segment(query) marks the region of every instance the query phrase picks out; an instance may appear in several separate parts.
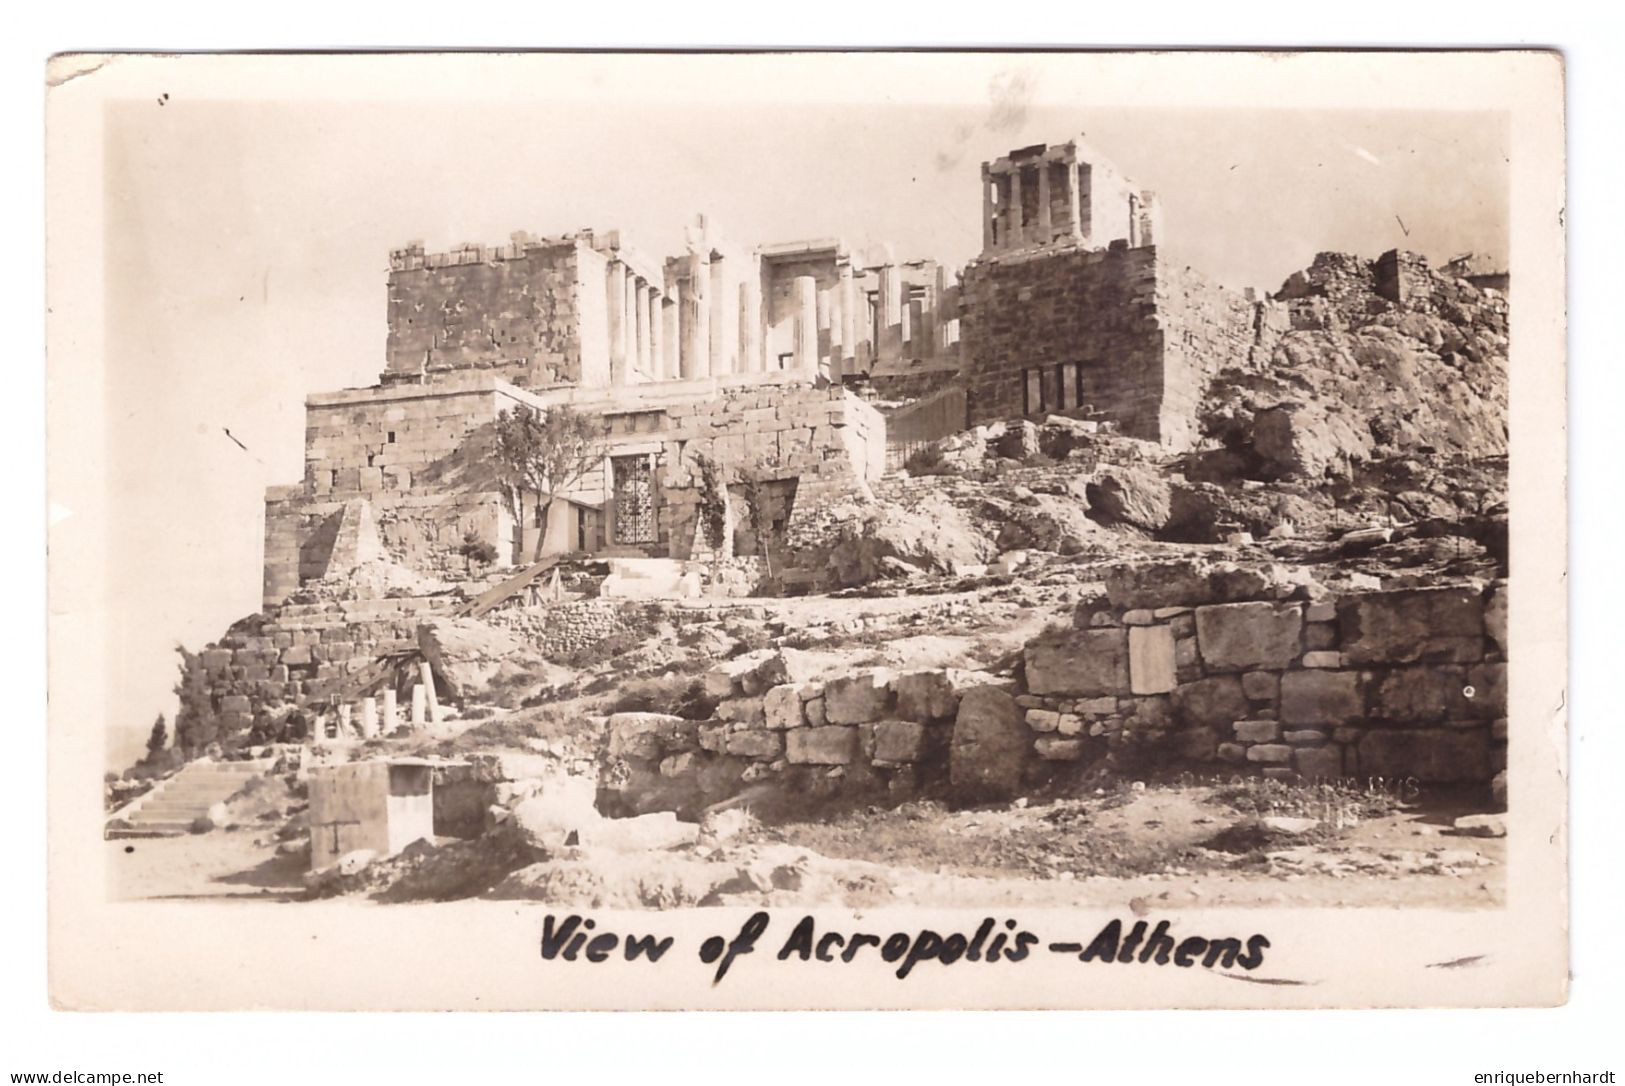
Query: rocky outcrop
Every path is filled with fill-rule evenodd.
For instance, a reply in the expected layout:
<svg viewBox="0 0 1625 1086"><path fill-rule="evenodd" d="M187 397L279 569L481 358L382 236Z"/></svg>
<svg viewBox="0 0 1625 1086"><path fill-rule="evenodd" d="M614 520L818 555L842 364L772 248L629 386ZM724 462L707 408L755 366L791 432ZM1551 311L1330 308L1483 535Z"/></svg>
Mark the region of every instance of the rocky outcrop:
<svg viewBox="0 0 1625 1086"><path fill-rule="evenodd" d="M966 514L945 500L928 500L912 510L880 502L840 526L838 537L828 556L827 567L834 581L841 586L858 586L883 577L914 572L950 573L959 567L984 563L997 554L994 544L972 523Z"/></svg>
<svg viewBox="0 0 1625 1086"><path fill-rule="evenodd" d="M1092 516L1105 525L1129 525L1153 533L1162 530L1169 521L1172 497L1170 483L1165 473L1147 465L1123 464L1101 470L1090 484L1087 491Z"/></svg>
<svg viewBox="0 0 1625 1086"><path fill-rule="evenodd" d="M553 668L541 653L504 630L472 618L436 617L420 625L417 631L418 646L452 699L460 701L475 696L514 690L526 684L514 681L545 676Z"/></svg>

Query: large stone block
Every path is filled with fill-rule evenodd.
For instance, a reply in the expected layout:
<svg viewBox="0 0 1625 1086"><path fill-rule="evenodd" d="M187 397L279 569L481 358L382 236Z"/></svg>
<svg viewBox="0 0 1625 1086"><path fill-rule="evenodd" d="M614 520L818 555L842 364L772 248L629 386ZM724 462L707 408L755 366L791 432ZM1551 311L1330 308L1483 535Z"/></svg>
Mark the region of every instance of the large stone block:
<svg viewBox="0 0 1625 1086"><path fill-rule="evenodd" d="M845 765L852 761L857 748L858 730L855 726L828 725L824 726L791 729L785 733L787 761L794 764Z"/></svg>
<svg viewBox="0 0 1625 1086"><path fill-rule="evenodd" d="M1019 791L1025 766L1031 753L1031 734L1013 697L1007 692L990 685L965 691L961 699L953 728L950 750L950 783L955 796L969 800L1010 798Z"/></svg>
<svg viewBox="0 0 1625 1086"><path fill-rule="evenodd" d="M1465 696L1466 669L1458 666L1419 665L1392 669L1382 675L1376 686L1371 714L1379 719L1402 723L1435 722L1467 716L1473 712L1472 701Z"/></svg>
<svg viewBox="0 0 1625 1086"><path fill-rule="evenodd" d="M1027 689L1036 694L1093 697L1129 693L1128 631L1120 628L1098 628L1043 635L1029 642L1024 652Z"/></svg>
<svg viewBox="0 0 1625 1086"><path fill-rule="evenodd" d="M684 744L688 737L697 737L698 723L679 717L665 714L638 712L627 712L611 715L606 725L608 736L607 753L612 758L627 758L637 760L657 760L672 748Z"/></svg>
<svg viewBox="0 0 1625 1086"><path fill-rule="evenodd" d="M766 726L775 729L786 729L799 727L806 723L803 708L804 703L799 686L781 685L770 688L763 697L763 705Z"/></svg>
<svg viewBox="0 0 1625 1086"><path fill-rule="evenodd" d="M1279 719L1288 724L1339 724L1358 719L1364 715L1364 705L1358 673L1326 670L1287 671L1281 678Z"/></svg>
<svg viewBox="0 0 1625 1086"><path fill-rule="evenodd" d="M1214 676L1175 687L1172 696L1172 703L1175 715L1188 726L1214 726L1226 731L1233 722L1249 717L1251 711L1241 680L1234 676Z"/></svg>
<svg viewBox="0 0 1625 1086"><path fill-rule="evenodd" d="M1343 599L1338 608L1341 648L1346 660L1354 664L1399 663L1422 661L1474 662L1482 658L1485 631L1479 590L1463 586L1364 594Z"/></svg>
<svg viewBox="0 0 1625 1086"><path fill-rule="evenodd" d="M1280 723L1272 720L1241 720L1235 722L1233 727L1236 740L1245 743L1269 743L1277 741L1280 737Z"/></svg>
<svg viewBox="0 0 1625 1086"><path fill-rule="evenodd" d="M716 715L720 719L750 727L766 727L764 698L760 696L753 697L742 696L725 699L717 704Z"/></svg>
<svg viewBox="0 0 1625 1086"><path fill-rule="evenodd" d="M1171 629L1165 625L1132 626L1128 632L1129 662L1132 693L1143 695L1168 693L1174 689L1176 679L1175 642Z"/></svg>
<svg viewBox="0 0 1625 1086"><path fill-rule="evenodd" d="M1385 729L1368 731L1358 742L1358 770L1361 775L1395 778L1413 777L1422 782L1467 782L1488 781L1492 775L1488 728L1470 729Z"/></svg>
<svg viewBox="0 0 1625 1086"><path fill-rule="evenodd" d="M884 668L830 680L824 687L824 715L829 724L857 724L880 720L890 714L894 698L891 687L892 673Z"/></svg>
<svg viewBox="0 0 1625 1086"><path fill-rule="evenodd" d="M876 762L889 763L912 763L920 760L925 751L926 729L924 723L908 720L890 720L877 722L874 726L874 747L873 758Z"/></svg>
<svg viewBox="0 0 1625 1086"><path fill-rule="evenodd" d="M1242 684L1245 695L1250 700L1262 702L1272 702L1278 700L1280 693L1280 674L1273 672L1254 671L1242 674Z"/></svg>
<svg viewBox="0 0 1625 1086"><path fill-rule="evenodd" d="M896 695L896 714L904 720L923 722L951 719L957 711L959 696L952 677L941 669L900 673L892 684Z"/></svg>
<svg viewBox="0 0 1625 1086"><path fill-rule="evenodd" d="M778 757L783 747L783 739L780 732L760 729L747 729L728 732L725 743L725 750L728 755L756 759L769 759Z"/></svg>
<svg viewBox="0 0 1625 1086"><path fill-rule="evenodd" d="M1266 602L1250 602L1201 607L1196 610L1197 640L1204 664L1209 671L1240 671L1252 669L1285 669L1300 655L1303 623L1301 604L1282 605Z"/></svg>

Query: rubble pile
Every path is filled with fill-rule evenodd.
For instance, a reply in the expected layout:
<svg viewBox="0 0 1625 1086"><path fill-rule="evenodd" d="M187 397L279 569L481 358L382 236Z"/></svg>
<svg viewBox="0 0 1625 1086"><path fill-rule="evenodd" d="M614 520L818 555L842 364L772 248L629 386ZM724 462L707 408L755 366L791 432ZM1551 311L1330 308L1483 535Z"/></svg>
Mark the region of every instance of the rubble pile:
<svg viewBox="0 0 1625 1086"><path fill-rule="evenodd" d="M1345 254L1321 253L1307 270L1288 279L1275 299L1287 309L1291 327L1276 339L1272 350L1219 374L1202 406L1202 432L1219 447L1237 455L1250 478L1319 478L1329 473L1348 476L1354 464L1417 454L1460 454L1477 458L1506 453L1508 312L1506 296L1408 258L1402 290L1380 293L1378 264Z"/></svg>

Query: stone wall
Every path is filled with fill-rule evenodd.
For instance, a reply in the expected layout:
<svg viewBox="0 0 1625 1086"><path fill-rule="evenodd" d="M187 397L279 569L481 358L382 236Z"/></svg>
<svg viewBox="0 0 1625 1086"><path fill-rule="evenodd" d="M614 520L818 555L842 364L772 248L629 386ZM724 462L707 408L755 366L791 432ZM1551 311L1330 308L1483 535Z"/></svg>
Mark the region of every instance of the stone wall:
<svg viewBox="0 0 1625 1086"><path fill-rule="evenodd" d="M1183 761L1232 765L1272 776L1335 777L1411 777L1425 783L1486 782L1506 764L1505 587L1461 586L1354 594L1313 602L1272 599L1092 612L1085 627L1036 638L1025 650L1025 691L1018 699L1041 757L1071 760L1087 757L1089 739L1106 741L1101 753L1136 748Z"/></svg>
<svg viewBox="0 0 1625 1086"><path fill-rule="evenodd" d="M782 384L729 389L713 401L692 404L670 412L671 429L659 436L666 446L661 461L665 503L662 519L671 557L692 557L700 494L694 456L704 453L725 467L764 465L769 479L795 480L793 501L786 520L785 532L792 531L797 521L880 478L885 472L885 421L875 409L837 386Z"/></svg>
<svg viewBox="0 0 1625 1086"><path fill-rule="evenodd" d="M556 658L587 649L609 637L630 629L646 627L647 605L600 599L587 599L544 604L537 608L510 607L498 610L487 616L486 621L514 631L538 647L545 656Z"/></svg>
<svg viewBox="0 0 1625 1086"><path fill-rule="evenodd" d="M1506 764L1505 585L1499 583L1357 594L1311 602L1271 597L1195 605L1091 610L1075 628L1046 633L1028 643L1016 678L949 669L908 671L866 667L836 678L813 678L810 659L792 650L765 650L720 664L705 676L707 692L718 700L714 718L702 721L649 713L616 713L607 722L604 754L609 805L631 811L698 810L748 790L758 804L788 808L829 797L905 799L924 791L967 799L1006 799L1038 787L1069 768L1105 767L1136 774L1178 768L1302 779L1411 779L1424 785L1488 783Z"/></svg>
<svg viewBox="0 0 1625 1086"><path fill-rule="evenodd" d="M307 398L305 477L300 485L268 487L265 506L264 601L268 607L282 602L304 582L323 575L346 502L359 498L369 501L384 546L396 560L425 573L457 573L462 562L453 551L470 531L503 549L512 534L511 517L497 492L484 441L499 410L518 403L489 380L483 384L387 387L317 395Z"/></svg>
<svg viewBox="0 0 1625 1086"><path fill-rule="evenodd" d="M306 476L299 486L269 488L266 500L264 601L272 607L324 572L346 503L366 498L391 558L417 571L440 576L462 575L456 549L469 532L494 545L503 564L527 561L535 551L515 544L514 519L503 500L492 466L492 424L499 411L524 404L541 409L561 403L606 422L606 458L562 495L595 515L601 544L654 557L691 557L697 502L694 455L705 452L727 466L765 465L771 477L794 486L794 509L815 509L880 477L885 471L885 421L876 410L840 387L776 378L736 378L733 383L699 381L615 389L563 390L537 397L486 376L470 375L434 384L386 386L313 396L307 401ZM612 459L619 456L653 457L655 539L622 539L612 498Z"/></svg>
<svg viewBox="0 0 1625 1086"><path fill-rule="evenodd" d="M229 731L248 727L258 709L280 703L321 703L350 675L367 667L375 657L394 647L416 646L416 626L427 615L449 611L456 603L449 596L364 599L284 605L234 623L225 636L196 653L196 666L204 671L213 703Z"/></svg>
<svg viewBox="0 0 1625 1086"><path fill-rule="evenodd" d="M1072 249L1008 254L971 264L964 273L961 343L971 424L1089 406L1128 435L1186 449L1198 438L1195 416L1209 377L1225 364L1246 360L1257 339L1257 306L1189 270L1167 266L1154 247L1105 249Z"/></svg>
<svg viewBox="0 0 1625 1086"><path fill-rule="evenodd" d="M575 238L493 247L469 246L440 255L409 248L392 254L388 286L387 376L430 375L470 369L488 370L517 385L539 387L564 382L607 380L609 375L584 373L581 336L583 281L597 283L602 294L602 273L593 280L591 267L583 267L582 252L597 254Z"/></svg>
<svg viewBox="0 0 1625 1086"><path fill-rule="evenodd" d="M960 698L965 689L1001 681L982 672L947 670L900 672L870 667L833 680L808 680L809 658L793 650L764 650L718 664L705 678L706 693L719 700L714 718L702 722L657 713L618 713L608 718L600 779L605 810L639 813L664 809L692 812L749 789L763 804L801 804L843 794L908 799L923 785L944 774Z"/></svg>

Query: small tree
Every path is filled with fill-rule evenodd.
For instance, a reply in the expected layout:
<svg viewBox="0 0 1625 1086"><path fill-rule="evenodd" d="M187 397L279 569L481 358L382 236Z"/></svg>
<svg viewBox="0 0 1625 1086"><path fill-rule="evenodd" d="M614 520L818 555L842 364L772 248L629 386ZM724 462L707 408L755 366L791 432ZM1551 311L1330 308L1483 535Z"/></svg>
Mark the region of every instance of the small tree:
<svg viewBox="0 0 1625 1086"><path fill-rule="evenodd" d="M547 514L555 497L575 484L603 461L604 421L560 404L541 413L522 405L498 414L495 429L495 463L505 498L518 523L525 524L525 494L533 495L532 511L542 524L544 542Z"/></svg>
<svg viewBox="0 0 1625 1086"><path fill-rule="evenodd" d="M735 473L739 490L749 516L758 554L763 557L768 577L774 577L772 554L773 530L768 515L771 496L770 484L777 481L781 473L780 466L772 459L764 458L739 466Z"/></svg>
<svg viewBox="0 0 1625 1086"><path fill-rule="evenodd" d="M147 755L149 759L154 758L167 747L168 735L165 715L160 712L157 716L150 731L146 746Z"/></svg>
<svg viewBox="0 0 1625 1086"><path fill-rule="evenodd" d="M699 484L698 511L703 538L717 559L721 558L725 548L728 525L727 490L722 468L712 456L698 452L694 458L695 470Z"/></svg>
<svg viewBox="0 0 1625 1086"><path fill-rule="evenodd" d="M477 564L483 567L495 561L498 555L496 547L480 537L477 532L470 530L464 537L456 552L465 559L465 572L471 572L472 564Z"/></svg>
<svg viewBox="0 0 1625 1086"><path fill-rule="evenodd" d="M178 643L175 648L181 659L181 677L173 689L179 700L175 726L175 747L188 757L192 757L222 738L220 721L211 697L206 673L196 653L192 653Z"/></svg>

